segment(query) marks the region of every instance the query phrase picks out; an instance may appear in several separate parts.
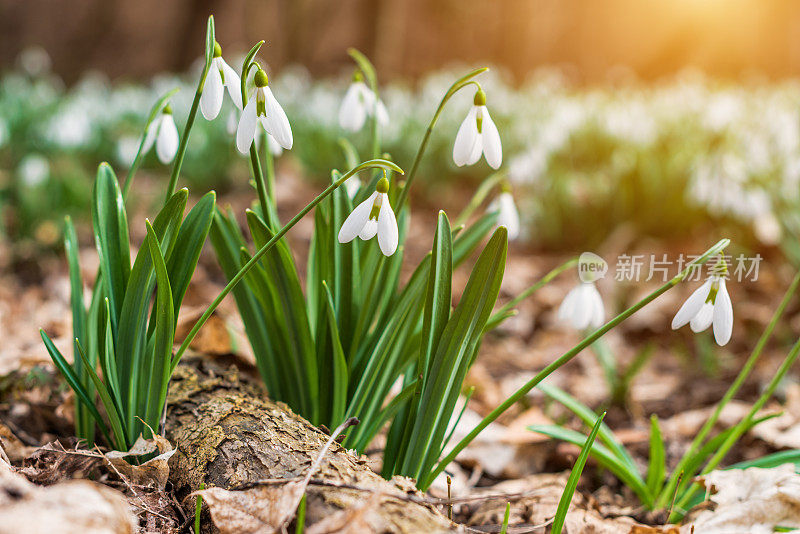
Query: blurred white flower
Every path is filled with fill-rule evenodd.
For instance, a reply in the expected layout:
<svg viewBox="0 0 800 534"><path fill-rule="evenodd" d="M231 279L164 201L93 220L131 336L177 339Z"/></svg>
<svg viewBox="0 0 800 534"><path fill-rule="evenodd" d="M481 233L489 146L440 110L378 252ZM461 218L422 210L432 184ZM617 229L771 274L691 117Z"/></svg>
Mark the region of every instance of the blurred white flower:
<svg viewBox="0 0 800 534"><path fill-rule="evenodd" d="M498 214L497 225L505 227L508 232L508 240L514 240L519 236L520 230L520 219L518 211L515 204L513 196L506 186L497 198L490 205L489 209L492 211L497 210Z"/></svg>
<svg viewBox="0 0 800 534"><path fill-rule="evenodd" d="M375 93L363 82L363 76L360 71L356 71L354 78L345 95L339 110L339 124L344 129L353 132L359 131L363 126L367 117L371 117L375 112L379 125L385 125L389 123L389 117L385 106L381 100L376 98Z"/></svg>
<svg viewBox="0 0 800 534"><path fill-rule="evenodd" d="M672 322L672 330L678 329L689 323L692 330L697 333L704 331L713 324L714 337L718 345L723 346L731 339L733 320L733 313L731 301L727 291L724 277L716 273L710 277L696 290L691 295L677 312Z"/></svg>
<svg viewBox="0 0 800 534"><path fill-rule="evenodd" d="M24 49L19 55L18 60L19 64L24 71L29 75L33 77L41 76L49 71L51 67L52 61L46 50L40 46L32 46Z"/></svg>
<svg viewBox="0 0 800 534"><path fill-rule="evenodd" d="M483 90L478 90L475 95L473 105L458 130L453 150L453 159L457 166L471 165L476 163L483 154L487 162L493 169L498 169L502 162L502 147L498 131L492 119L486 106L486 96Z"/></svg>
<svg viewBox="0 0 800 534"><path fill-rule="evenodd" d="M268 85L268 79L266 73L260 69L256 73L254 80L256 86L240 117L236 136L237 148L241 153L246 154L255 139L257 125L261 126L268 134L272 135L281 147L285 149L291 149L293 142L291 127L284 111L273 95Z"/></svg>
<svg viewBox="0 0 800 534"><path fill-rule="evenodd" d="M179 138L177 128L173 118L171 106L167 104L157 118L151 122L147 130L142 150L143 154L149 152L154 145L159 160L164 164L170 163L174 158L179 147Z"/></svg>
<svg viewBox="0 0 800 534"><path fill-rule="evenodd" d="M127 135L120 138L117 143L116 150L116 154L117 158L124 166L129 167L133 164L139 146L140 140L137 136Z"/></svg>
<svg viewBox="0 0 800 534"><path fill-rule="evenodd" d="M23 184L29 187L34 187L43 183L48 177L50 173L50 167L47 159L41 155L37 154L29 154L24 157L20 163L18 169L18 174Z"/></svg>
<svg viewBox="0 0 800 534"><path fill-rule="evenodd" d="M228 65L222 57L222 52L220 44L215 41L214 54L200 100L200 106L203 116L208 120L213 120L219 114L222 104L226 88L231 99L236 107L241 110L242 106L241 88L239 75Z"/></svg>
<svg viewBox="0 0 800 534"><path fill-rule="evenodd" d="M603 324L605 317L604 307L600 293L593 282L581 282L570 291L560 305L557 316L560 321L568 323L577 330L584 330L588 328L597 328Z"/></svg>
<svg viewBox="0 0 800 534"><path fill-rule="evenodd" d="M397 248L399 239L397 222L388 197L389 183L385 177L379 181L373 194L357 206L354 209L343 223L338 235L338 242L347 243L353 240L357 236L366 241L376 236L382 253L386 256L392 256Z"/></svg>
<svg viewBox="0 0 800 534"><path fill-rule="evenodd" d="M354 199L356 195L361 188L362 184L358 176L353 176L346 181L344 185L347 195L352 199Z"/></svg>

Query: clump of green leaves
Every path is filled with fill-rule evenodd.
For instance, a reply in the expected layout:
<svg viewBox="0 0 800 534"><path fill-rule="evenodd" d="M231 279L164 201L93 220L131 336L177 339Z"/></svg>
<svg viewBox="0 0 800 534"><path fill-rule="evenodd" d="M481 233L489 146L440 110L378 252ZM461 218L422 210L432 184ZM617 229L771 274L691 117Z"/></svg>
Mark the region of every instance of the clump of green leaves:
<svg viewBox="0 0 800 534"><path fill-rule="evenodd" d="M169 378L178 362L171 353L178 313L211 224L215 203L215 193L209 192L183 217L189 191L183 189L172 195L152 223L146 222L147 236L132 264L127 216L122 194L114 172L108 164L101 164L98 171L93 194L94 239L101 260L90 306L84 306L76 235L71 223L67 223L66 243L72 292L74 363L70 365L43 330L42 337L53 360L75 392L79 402L76 430L79 436L91 442L96 424L108 443L121 450L127 449L146 428L158 429L164 408ZM107 424L95 406L97 394L109 419ZM102 375L96 372L99 363Z"/></svg>

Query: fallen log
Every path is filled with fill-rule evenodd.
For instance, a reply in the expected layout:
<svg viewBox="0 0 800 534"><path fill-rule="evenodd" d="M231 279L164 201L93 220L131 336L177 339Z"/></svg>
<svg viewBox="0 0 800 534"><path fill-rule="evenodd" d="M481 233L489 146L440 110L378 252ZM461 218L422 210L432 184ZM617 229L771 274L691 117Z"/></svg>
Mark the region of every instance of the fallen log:
<svg viewBox="0 0 800 534"><path fill-rule="evenodd" d="M260 384L243 376L235 366L225 369L211 362L197 360L178 366L171 382L166 423L166 436L176 447L177 451L170 460L170 479L178 496L191 514L195 500L187 497L202 486L246 491L259 486L274 486L303 477L319 454L329 437L283 404L269 400ZM305 490L307 499L306 524L310 532L362 531L365 527L377 532L454 532L462 529L449 520L417 490L410 479L398 476L388 482L370 469L366 461L334 443L313 475L312 481Z"/></svg>

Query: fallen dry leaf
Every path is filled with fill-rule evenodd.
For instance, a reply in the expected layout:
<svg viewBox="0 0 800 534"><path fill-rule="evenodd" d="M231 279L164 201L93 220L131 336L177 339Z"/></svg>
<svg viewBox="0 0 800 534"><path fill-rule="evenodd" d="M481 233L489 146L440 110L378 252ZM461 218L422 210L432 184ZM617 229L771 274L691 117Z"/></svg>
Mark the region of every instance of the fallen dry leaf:
<svg viewBox="0 0 800 534"><path fill-rule="evenodd" d="M133 534L135 530L135 521L124 495L110 488L93 482L81 480L63 482L49 487L38 487L13 472L9 466L0 459L0 534L51 534L55 532L62 534Z"/></svg>
<svg viewBox="0 0 800 534"><path fill-rule="evenodd" d="M168 459L176 452L170 443L160 435L155 435L154 439L145 439L141 434L130 450L126 452L118 451L111 451L105 455L115 469L127 478L129 483L142 486L146 486L155 484L158 489L164 489L169 475ZM156 451L160 452L157 456L138 465L131 464L125 458L150 454Z"/></svg>
<svg viewBox="0 0 800 534"><path fill-rule="evenodd" d="M382 498L381 494L375 493L360 506L348 508L331 515L316 523L307 530L308 534L360 534L366 532L384 532L388 530L388 526L382 515L375 511L380 505Z"/></svg>
<svg viewBox="0 0 800 534"><path fill-rule="evenodd" d="M297 480L283 480L263 481L253 488L242 490L228 490L221 488L210 488L198 491L191 494L201 496L208 505L213 521L222 534L259 534L276 532L283 528L293 517L310 481L312 475L316 471L329 448L344 430L358 423L358 419L350 418L339 426L331 435L320 451L317 458L310 467L304 478Z"/></svg>
<svg viewBox="0 0 800 534"><path fill-rule="evenodd" d="M699 513L692 522L683 526L681 532L687 534L694 528L695 533L713 534L751 533L753 534L772 533L777 526L788 527L800 527L800 475L796 474L791 463L773 469L751 468L740 470L726 470L714 471L705 476L703 480L704 485L714 493L710 498L711 502L717 505L715 510L706 510Z"/></svg>
<svg viewBox="0 0 800 534"><path fill-rule="evenodd" d="M23 461L23 466L19 472L32 482L44 485L48 485L68 479L79 478L87 478L96 470L102 459L102 454L95 451L89 451L76 448L67 450L61 442L55 441L34 450L32 454Z"/></svg>

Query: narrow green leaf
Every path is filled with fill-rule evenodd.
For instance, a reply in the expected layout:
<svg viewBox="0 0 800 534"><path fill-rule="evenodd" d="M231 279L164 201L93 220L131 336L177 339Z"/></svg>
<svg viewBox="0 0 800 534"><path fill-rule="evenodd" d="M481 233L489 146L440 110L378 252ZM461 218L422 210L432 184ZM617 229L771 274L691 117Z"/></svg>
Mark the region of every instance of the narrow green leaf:
<svg viewBox="0 0 800 534"><path fill-rule="evenodd" d="M172 294L166 266L160 247L159 239L150 223L146 221L149 248L156 275L156 285L157 291L153 311L155 315L155 330L153 340L153 349L151 355L150 378L147 389L143 392L147 397L148 401L145 421L152 429L158 429L162 410L165 402L169 377L173 368L172 356L175 328L174 309L172 299Z"/></svg>
<svg viewBox="0 0 800 534"><path fill-rule="evenodd" d="M631 489L647 507L652 506L653 498L646 485L637 471L620 459L605 446L596 442L591 446L590 453L598 462L601 466L609 470ZM587 436L578 432L553 425L532 425L527 427L529 430L560 440L569 442L582 448L587 440Z"/></svg>
<svg viewBox="0 0 800 534"><path fill-rule="evenodd" d="M110 421L115 440L114 445L117 450L126 450L129 444L120 414L119 407L112 398L105 384L100 380L85 354L79 342L76 341L79 357L83 362L90 378L94 385L99 395Z"/></svg>
<svg viewBox="0 0 800 534"><path fill-rule="evenodd" d="M423 378L427 375L429 364L436 351L443 331L450 317L452 277L452 249L451 230L449 221L444 211L440 210L432 250L432 256L423 316L423 325L422 342L418 372L422 374Z"/></svg>
<svg viewBox="0 0 800 534"><path fill-rule="evenodd" d="M559 388L547 382L542 382L536 387L541 391L563 405L574 413L587 425L594 425L597 419L597 415L588 407L582 404L578 400ZM598 434L599 440L605 445L622 461L635 470L636 466L630 455L624 447L617 441L609 427L603 423Z"/></svg>
<svg viewBox="0 0 800 534"><path fill-rule="evenodd" d="M94 418L108 444L114 444L108 433L108 428L97 409L92 399L75 374L72 368L43 329L40 329L40 334L47 350L53 361L66 380L68 384L73 390L79 400L84 403L90 413Z"/></svg>
<svg viewBox="0 0 800 534"><path fill-rule="evenodd" d="M124 201L114 172L107 163L102 163L98 169L93 195L93 225L106 294L111 305L113 330L116 336L118 320L122 307L130 270L130 246Z"/></svg>
<svg viewBox="0 0 800 534"><path fill-rule="evenodd" d="M331 336L332 356L333 361L332 370L332 376L328 377L323 377L323 380L329 380L333 383L332 394L332 405L331 428L338 427L344 419L347 398L348 384L348 371L346 359L339 335L334 309L333 299L325 282L323 282L326 299L326 312L328 327Z"/></svg>
<svg viewBox="0 0 800 534"><path fill-rule="evenodd" d="M658 495L664 483L665 467L665 455L664 442L661 433L657 415L653 414L651 420L649 461L646 481L648 489L652 495Z"/></svg>
<svg viewBox="0 0 800 534"><path fill-rule="evenodd" d="M585 442L571 472L564 490L560 498L551 529L551 534L560 534L562 530L564 523L570 504L589 454L606 413L607 412L603 412L594 425L591 432Z"/></svg>

